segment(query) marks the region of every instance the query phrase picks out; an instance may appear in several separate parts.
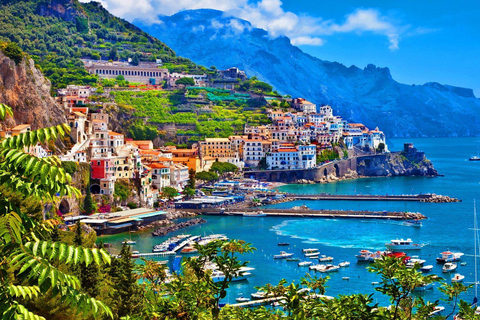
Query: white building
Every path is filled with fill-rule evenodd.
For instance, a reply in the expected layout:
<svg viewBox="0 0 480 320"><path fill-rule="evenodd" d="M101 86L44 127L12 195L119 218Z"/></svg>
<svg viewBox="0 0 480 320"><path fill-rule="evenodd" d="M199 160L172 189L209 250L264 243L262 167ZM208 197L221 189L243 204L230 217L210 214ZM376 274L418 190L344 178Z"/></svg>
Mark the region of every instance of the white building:
<svg viewBox="0 0 480 320"><path fill-rule="evenodd" d="M170 176L170 167L157 163L153 163L147 166L151 168L152 180L152 184L156 187L161 191L163 188L171 185L170 182L171 181Z"/></svg>
<svg viewBox="0 0 480 320"><path fill-rule="evenodd" d="M268 169L307 169L314 168L316 164L316 149L315 145L301 145L296 147L291 145L281 145L278 150L268 153L266 157Z"/></svg>

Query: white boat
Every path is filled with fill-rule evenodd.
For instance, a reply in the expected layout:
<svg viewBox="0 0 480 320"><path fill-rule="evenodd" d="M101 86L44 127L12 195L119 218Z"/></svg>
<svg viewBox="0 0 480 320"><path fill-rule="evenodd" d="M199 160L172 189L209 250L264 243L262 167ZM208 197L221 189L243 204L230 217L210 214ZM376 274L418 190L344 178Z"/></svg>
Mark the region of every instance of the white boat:
<svg viewBox="0 0 480 320"><path fill-rule="evenodd" d="M307 249L302 249L302 252L305 253L309 253L318 252L318 249L314 248L305 248Z"/></svg>
<svg viewBox="0 0 480 320"><path fill-rule="evenodd" d="M463 262L459 265L464 266L468 265L467 264L467 262Z"/></svg>
<svg viewBox="0 0 480 320"><path fill-rule="evenodd" d="M299 268L300 267L309 266L313 263L310 261L305 261L298 263Z"/></svg>
<svg viewBox="0 0 480 320"><path fill-rule="evenodd" d="M433 308L435 309L430 313L429 314L430 317L432 317L439 314L446 309L444 308L446 307L441 306L437 306Z"/></svg>
<svg viewBox="0 0 480 320"><path fill-rule="evenodd" d="M358 263L363 262L373 262L377 259L382 258L380 257L384 254L381 251L373 252L366 250L361 250L359 254L355 255L356 258Z"/></svg>
<svg viewBox="0 0 480 320"><path fill-rule="evenodd" d="M244 212L243 215L245 217L264 217L268 215L262 211L257 211L259 212Z"/></svg>
<svg viewBox="0 0 480 320"><path fill-rule="evenodd" d="M452 279L450 280L453 282L463 282L463 281L465 277L466 276L456 273Z"/></svg>
<svg viewBox="0 0 480 320"><path fill-rule="evenodd" d="M407 268L414 268L415 266L415 264L417 264L421 266L425 263L425 260L419 259L410 259L406 265Z"/></svg>
<svg viewBox="0 0 480 320"><path fill-rule="evenodd" d="M445 263L442 269L442 272L447 273L447 272L451 272L455 270L456 270L457 266L457 264L452 262L447 262L449 263Z"/></svg>
<svg viewBox="0 0 480 320"><path fill-rule="evenodd" d="M313 256L308 257L311 259L317 259L320 257L317 255Z"/></svg>
<svg viewBox="0 0 480 320"><path fill-rule="evenodd" d="M422 227L422 223L421 220L417 219L413 219L415 220L405 220L403 223L403 225L407 226L416 227Z"/></svg>
<svg viewBox="0 0 480 320"><path fill-rule="evenodd" d="M141 253L137 250L135 250L131 252L133 253L131 254L137 254Z"/></svg>
<svg viewBox="0 0 480 320"><path fill-rule="evenodd" d="M136 241L130 240L125 240L127 241L123 241L122 244L133 245L137 244L136 243Z"/></svg>
<svg viewBox="0 0 480 320"><path fill-rule="evenodd" d="M425 272L429 272L433 269L433 265L429 265L425 266L422 266L420 269L420 271Z"/></svg>
<svg viewBox="0 0 480 320"><path fill-rule="evenodd" d="M425 245L421 244L416 244L410 239L392 239L390 243L386 243L385 245L388 249L392 251L405 250L418 250L420 249Z"/></svg>
<svg viewBox="0 0 480 320"><path fill-rule="evenodd" d="M225 280L225 276L223 272L216 270L214 271L213 271L211 276L214 283L220 282ZM233 277L231 281L233 282L244 281L242 280L246 280L253 274L246 272L239 272L239 274Z"/></svg>
<svg viewBox="0 0 480 320"><path fill-rule="evenodd" d="M325 266L327 267L317 270L323 273L327 273L334 272L338 271L340 268L339 266L335 266L335 265L328 264L328 265Z"/></svg>
<svg viewBox="0 0 480 320"><path fill-rule="evenodd" d="M253 293L251 294L251 298L256 300L261 299L262 299L273 296L273 294L267 295L266 292L262 291L257 291L259 292Z"/></svg>
<svg viewBox="0 0 480 320"><path fill-rule="evenodd" d="M319 252L313 252L309 253L305 253L304 256L307 257L317 256L317 257L319 256Z"/></svg>
<svg viewBox="0 0 480 320"><path fill-rule="evenodd" d="M342 280L348 280L351 278L349 277L342 277Z"/></svg>
<svg viewBox="0 0 480 320"><path fill-rule="evenodd" d="M414 288L414 291L421 291L419 292L428 290L433 289L433 283L427 283L429 284L423 283L425 284L422 284Z"/></svg>
<svg viewBox="0 0 480 320"><path fill-rule="evenodd" d="M437 259L436 259L438 263L442 263L453 262L459 261L464 254L465 253L457 252L452 252L447 250L447 251L441 253Z"/></svg>
<svg viewBox="0 0 480 320"><path fill-rule="evenodd" d="M240 303L251 301L249 300L251 299L241 296L237 298L236 297L236 301Z"/></svg>
<svg viewBox="0 0 480 320"><path fill-rule="evenodd" d="M346 261L342 262L340 262L338 266L341 267L346 267L350 266L350 262Z"/></svg>
<svg viewBox="0 0 480 320"><path fill-rule="evenodd" d="M285 259L293 256L293 253L288 253L284 251L281 251L280 254L276 255L274 255L273 259Z"/></svg>
<svg viewBox="0 0 480 320"><path fill-rule="evenodd" d="M334 260L334 258L332 257L322 256L319 258L319 262L329 262Z"/></svg>

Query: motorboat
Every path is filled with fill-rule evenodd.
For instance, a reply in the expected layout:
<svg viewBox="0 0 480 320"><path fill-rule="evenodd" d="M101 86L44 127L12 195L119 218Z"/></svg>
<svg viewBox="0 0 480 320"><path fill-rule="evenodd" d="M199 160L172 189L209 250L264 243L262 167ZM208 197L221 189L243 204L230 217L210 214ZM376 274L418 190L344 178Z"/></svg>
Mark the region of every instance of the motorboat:
<svg viewBox="0 0 480 320"><path fill-rule="evenodd" d="M441 306L435 306L433 309L433 311L429 313L429 316L432 317L439 314L445 310L445 307Z"/></svg>
<svg viewBox="0 0 480 320"><path fill-rule="evenodd" d="M340 262L338 266L341 267L346 267L350 266L350 262L346 261L342 261L344 262Z"/></svg>
<svg viewBox="0 0 480 320"><path fill-rule="evenodd" d="M449 262L445 263L442 269L442 272L447 273L447 272L451 272L455 270L456 270L457 266L457 264L452 262Z"/></svg>
<svg viewBox="0 0 480 320"><path fill-rule="evenodd" d="M278 242L278 246L289 246L289 243L284 242L280 242L279 244Z"/></svg>
<svg viewBox="0 0 480 320"><path fill-rule="evenodd" d="M250 299L245 297L242 296L244 295L237 297L236 300L237 302L241 303L250 301Z"/></svg>
<svg viewBox="0 0 480 320"><path fill-rule="evenodd" d="M342 277L342 280L348 280L351 278L349 277Z"/></svg>
<svg viewBox="0 0 480 320"><path fill-rule="evenodd" d="M467 262L461 262L460 266L461 265L462 266L466 266L467 264Z"/></svg>
<svg viewBox="0 0 480 320"><path fill-rule="evenodd" d="M410 239L392 239L390 243L386 243L385 245L388 249L392 251L405 250L417 250L421 249L424 245L423 244L419 244L413 243L414 242Z"/></svg>
<svg viewBox="0 0 480 320"><path fill-rule="evenodd" d="M276 255L274 255L273 259L285 259L293 256L293 253L288 253L284 251L281 251L280 254Z"/></svg>
<svg viewBox="0 0 480 320"><path fill-rule="evenodd" d="M136 243L136 241L130 240L125 240L127 241L123 241L122 244L133 245L137 244Z"/></svg>
<svg viewBox="0 0 480 320"><path fill-rule="evenodd" d="M425 260L416 258L415 258L408 260L408 262L406 263L406 267L409 268L414 268L415 264L417 264L421 266L425 263Z"/></svg>
<svg viewBox="0 0 480 320"><path fill-rule="evenodd" d="M458 252L444 251L446 252L442 252L437 259L436 259L438 263L442 263L453 262L459 261L464 254L465 253Z"/></svg>
<svg viewBox="0 0 480 320"><path fill-rule="evenodd" d="M417 219L413 219L415 220L405 220L403 223L404 226L418 227L422 227L423 226L421 220Z"/></svg>
<svg viewBox="0 0 480 320"><path fill-rule="evenodd" d="M433 289L433 283L424 283L420 285L416 287L415 287L413 291L420 292L428 290Z"/></svg>
<svg viewBox="0 0 480 320"><path fill-rule="evenodd" d="M465 276L458 273L457 272L451 280L453 282L463 282L463 281L465 277Z"/></svg>
<svg viewBox="0 0 480 320"><path fill-rule="evenodd" d="M302 267L309 266L313 263L310 261L304 261L297 264L299 265L297 266Z"/></svg>
<svg viewBox="0 0 480 320"><path fill-rule="evenodd" d="M305 253L304 256L307 257L317 256L317 257L319 256L319 252L314 252L310 253Z"/></svg>
<svg viewBox="0 0 480 320"><path fill-rule="evenodd" d="M369 262L370 257L373 253L371 251L367 250L361 250L359 254L355 255L356 259L357 257L357 262Z"/></svg>
<svg viewBox="0 0 480 320"><path fill-rule="evenodd" d="M329 256L322 255L319 259L320 262L329 262L334 260L334 258Z"/></svg>
<svg viewBox="0 0 480 320"><path fill-rule="evenodd" d="M317 252L318 254L318 249L314 248L305 248L307 249L302 249L302 252L305 253L310 253Z"/></svg>
<svg viewBox="0 0 480 320"><path fill-rule="evenodd" d="M135 250L131 252L133 253L131 254L139 254L141 253L137 250Z"/></svg>
<svg viewBox="0 0 480 320"><path fill-rule="evenodd" d="M300 261L300 259L298 258L286 258L286 261L291 261L289 262L294 261Z"/></svg>
<svg viewBox="0 0 480 320"><path fill-rule="evenodd" d="M473 156L469 158L469 161L480 161L480 157L478 156Z"/></svg>
<svg viewBox="0 0 480 320"><path fill-rule="evenodd" d="M243 215L245 217L264 217L268 215L262 211L258 211L256 212L244 212Z"/></svg>
<svg viewBox="0 0 480 320"><path fill-rule="evenodd" d="M262 299L266 298L271 297L274 295L272 294L267 295L267 293L263 291L257 291L256 293L252 293L251 296L251 298L255 300Z"/></svg>
<svg viewBox="0 0 480 320"><path fill-rule="evenodd" d="M326 266L322 264L316 264L314 265L309 266L309 270L313 270L317 271L321 268L323 268Z"/></svg>
<svg viewBox="0 0 480 320"><path fill-rule="evenodd" d="M248 272L239 272L239 273L232 277L231 281L234 282L243 281L248 279L252 274ZM225 276L223 272L216 270L214 270L211 276L214 283L220 282L225 280Z"/></svg>
<svg viewBox="0 0 480 320"><path fill-rule="evenodd" d="M420 271L426 273L424 272L429 272L433 269L433 265L428 265L426 266L422 266L420 269Z"/></svg>
<svg viewBox="0 0 480 320"><path fill-rule="evenodd" d="M327 273L334 272L338 271L340 268L339 266L331 265L332 264L328 264L324 267L326 268L322 268L317 271L319 271L323 273Z"/></svg>

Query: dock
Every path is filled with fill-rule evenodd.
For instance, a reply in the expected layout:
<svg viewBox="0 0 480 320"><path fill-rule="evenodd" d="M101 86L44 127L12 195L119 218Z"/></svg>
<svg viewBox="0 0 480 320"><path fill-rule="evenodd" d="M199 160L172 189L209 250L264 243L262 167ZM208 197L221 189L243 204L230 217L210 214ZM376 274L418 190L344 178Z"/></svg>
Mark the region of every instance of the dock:
<svg viewBox="0 0 480 320"><path fill-rule="evenodd" d="M257 299L245 302L232 304L228 304L229 306L236 307L254 307L269 304L286 299L286 298L282 296L280 297L272 297L261 299ZM329 300L333 299L333 297L325 295L311 294L305 297L310 299L315 298L324 298Z"/></svg>
<svg viewBox="0 0 480 320"><path fill-rule="evenodd" d="M285 196L294 200L331 200L368 201L406 201L429 202L459 202L459 200L446 196L439 195L433 194L418 194L396 195L380 195L358 194L351 195L333 194L294 194L287 193Z"/></svg>
<svg viewBox="0 0 480 320"><path fill-rule="evenodd" d="M276 209L252 208L232 209L223 210L215 209L191 210L200 214L207 215L222 215L241 216L246 212L255 212L262 211L268 217L276 216L285 217L303 217L334 218L356 219L360 218L365 219L382 219L399 220L422 219L427 219L427 217L420 213L410 212L386 211L370 211L364 210L360 211L350 210L336 210L322 209L318 210L302 209Z"/></svg>
<svg viewBox="0 0 480 320"><path fill-rule="evenodd" d="M149 257L161 257L166 256L175 255L175 252L173 251L164 251L166 252L162 252L144 253L132 254L132 258Z"/></svg>

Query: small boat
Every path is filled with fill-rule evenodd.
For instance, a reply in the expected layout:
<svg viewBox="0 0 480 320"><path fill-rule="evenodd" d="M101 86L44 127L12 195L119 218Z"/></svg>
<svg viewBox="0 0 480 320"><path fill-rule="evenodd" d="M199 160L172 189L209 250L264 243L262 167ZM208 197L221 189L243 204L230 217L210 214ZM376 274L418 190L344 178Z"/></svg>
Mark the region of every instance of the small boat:
<svg viewBox="0 0 480 320"><path fill-rule="evenodd" d="M426 266L422 266L420 269L421 272L429 272L433 269L433 265L428 265Z"/></svg>
<svg viewBox="0 0 480 320"><path fill-rule="evenodd" d="M131 254L137 254L141 253L137 250L135 250L131 252L133 253Z"/></svg>
<svg viewBox="0 0 480 320"><path fill-rule="evenodd" d="M122 244L133 245L137 244L136 243L136 241L130 240L125 240L127 241L123 241Z"/></svg>
<svg viewBox="0 0 480 320"><path fill-rule="evenodd" d="M278 242L278 246L289 246L289 243L284 242L280 242L279 244Z"/></svg>
<svg viewBox="0 0 480 320"><path fill-rule="evenodd" d="M259 212L244 212L243 215L245 217L264 217L268 215L262 211L257 211Z"/></svg>
<svg viewBox="0 0 480 320"><path fill-rule="evenodd" d="M310 261L305 261L298 263L299 268L300 267L309 266L313 263Z"/></svg>
<svg viewBox="0 0 480 320"><path fill-rule="evenodd" d="M478 156L473 156L469 158L469 161L480 161L480 157Z"/></svg>
<svg viewBox="0 0 480 320"><path fill-rule="evenodd" d="M319 260L321 262L329 262L334 260L334 258L332 257L328 257L324 256L326 257L320 257Z"/></svg>
<svg viewBox="0 0 480 320"><path fill-rule="evenodd" d="M237 298L236 297L236 301L240 303L251 301L249 300L251 299L241 296Z"/></svg>
<svg viewBox="0 0 480 320"><path fill-rule="evenodd" d="M445 307L441 306L436 306L432 309L434 310L430 313L429 314L430 317L434 317L432 316L439 314L445 310Z"/></svg>
<svg viewBox="0 0 480 320"><path fill-rule="evenodd" d="M455 270L456 270L457 266L457 264L456 263L448 262L449 263L445 263L442 269L442 272L447 273L447 272L451 272Z"/></svg>
<svg viewBox="0 0 480 320"><path fill-rule="evenodd" d="M401 239L392 239L390 243L386 243L385 245L388 249L392 251L405 250L419 250L425 245L421 244L416 244L410 239L405 239L407 240Z"/></svg>
<svg viewBox="0 0 480 320"><path fill-rule="evenodd" d="M319 252L314 252L310 253L305 253L304 256L307 257L317 256L317 257L319 256Z"/></svg>
<svg viewBox="0 0 480 320"><path fill-rule="evenodd" d="M270 296L273 296L273 294L267 295L266 292L262 291L257 291L256 293L252 293L251 296L251 298L255 300L267 298Z"/></svg>
<svg viewBox="0 0 480 320"><path fill-rule="evenodd" d="M349 277L342 277L342 280L348 280L351 278Z"/></svg>
<svg viewBox="0 0 480 320"><path fill-rule="evenodd" d="M371 251L365 250L361 250L359 254L355 255L356 259L357 257L357 262L370 262L370 258L373 253Z"/></svg>
<svg viewBox="0 0 480 320"><path fill-rule="evenodd" d="M462 266L466 266L467 264L467 262L461 262L460 266L461 265Z"/></svg>
<svg viewBox="0 0 480 320"><path fill-rule="evenodd" d="M318 268L317 271L324 273L337 272L340 268L339 266L331 265L332 264L328 264L323 267Z"/></svg>
<svg viewBox="0 0 480 320"><path fill-rule="evenodd" d="M280 254L276 255L274 255L273 259L285 259L293 256L293 253L288 253L284 251L281 251Z"/></svg>
<svg viewBox="0 0 480 320"><path fill-rule="evenodd" d="M438 263L442 263L453 262L459 261L464 254L460 252L456 252L446 251L441 253L440 253L438 258L436 259Z"/></svg>
<svg viewBox="0 0 480 320"><path fill-rule="evenodd" d="M317 259L320 257L317 255L313 256L308 257L311 259Z"/></svg>
<svg viewBox="0 0 480 320"><path fill-rule="evenodd" d="M425 283L420 285L416 287L415 287L413 291L420 292L428 290L433 289L433 283Z"/></svg>
<svg viewBox="0 0 480 320"><path fill-rule="evenodd" d="M453 282L463 282L463 281L465 277L466 276L456 273L452 279L450 280Z"/></svg>
<svg viewBox="0 0 480 320"><path fill-rule="evenodd" d="M346 261L342 262L340 262L338 266L341 267L346 267L350 266L350 262Z"/></svg>
<svg viewBox="0 0 480 320"><path fill-rule="evenodd" d="M372 285L378 285L380 283L378 282L371 282Z"/></svg>
<svg viewBox="0 0 480 320"><path fill-rule="evenodd" d="M413 219L415 220L405 220L403 223L403 225L407 226L416 227L422 227L422 223L421 220L417 219Z"/></svg>
<svg viewBox="0 0 480 320"><path fill-rule="evenodd" d="M305 253L309 253L318 252L318 249L314 248L308 248L306 249L302 249L302 252Z"/></svg>
<svg viewBox="0 0 480 320"><path fill-rule="evenodd" d="M287 258L286 261L300 261L300 259L298 258Z"/></svg>

